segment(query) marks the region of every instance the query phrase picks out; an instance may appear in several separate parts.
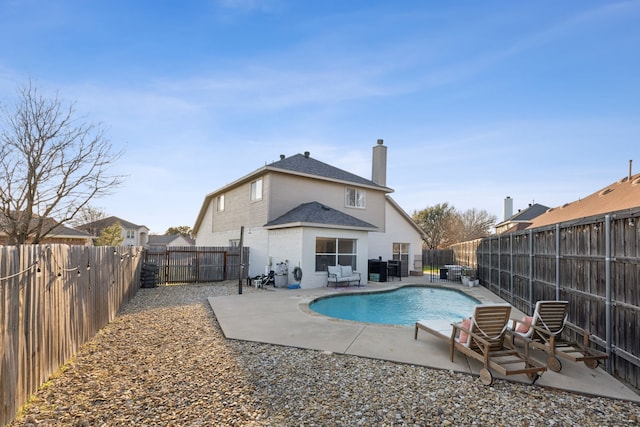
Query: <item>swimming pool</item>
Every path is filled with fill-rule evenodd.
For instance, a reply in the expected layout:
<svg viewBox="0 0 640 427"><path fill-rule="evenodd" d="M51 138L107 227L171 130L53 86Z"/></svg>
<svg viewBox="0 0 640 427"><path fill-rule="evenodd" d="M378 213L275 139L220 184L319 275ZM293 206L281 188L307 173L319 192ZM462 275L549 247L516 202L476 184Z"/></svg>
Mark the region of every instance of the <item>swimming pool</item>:
<svg viewBox="0 0 640 427"><path fill-rule="evenodd" d="M420 286L407 286L388 291L367 293L358 293L325 297L315 300L308 305L311 310L329 317L362 322L394 325L413 326L416 321L424 319L458 321L472 313L473 307L481 302L459 291L445 288Z"/></svg>

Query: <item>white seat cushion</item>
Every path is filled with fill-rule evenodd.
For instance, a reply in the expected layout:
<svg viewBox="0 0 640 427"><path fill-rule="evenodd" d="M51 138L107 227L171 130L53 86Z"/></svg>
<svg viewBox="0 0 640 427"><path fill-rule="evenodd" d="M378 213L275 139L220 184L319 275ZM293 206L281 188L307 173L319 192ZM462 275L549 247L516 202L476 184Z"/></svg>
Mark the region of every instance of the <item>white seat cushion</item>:
<svg viewBox="0 0 640 427"><path fill-rule="evenodd" d="M334 274L337 278L341 277L341 270L340 266L328 266L328 273L333 276Z"/></svg>

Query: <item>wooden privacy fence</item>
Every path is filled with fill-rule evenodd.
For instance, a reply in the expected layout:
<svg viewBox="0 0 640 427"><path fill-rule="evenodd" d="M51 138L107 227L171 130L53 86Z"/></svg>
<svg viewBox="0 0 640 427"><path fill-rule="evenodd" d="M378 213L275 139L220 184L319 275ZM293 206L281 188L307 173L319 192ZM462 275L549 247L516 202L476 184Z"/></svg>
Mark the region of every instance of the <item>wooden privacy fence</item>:
<svg viewBox="0 0 640 427"><path fill-rule="evenodd" d="M134 296L138 288L138 278L142 257L140 248L130 247L93 247L58 245L25 245L20 247L10 246L0 246L0 324L1 328L0 355L0 425L4 425L14 418L18 409L53 373L76 353L80 346L91 339L97 332L114 318L121 306Z"/></svg>
<svg viewBox="0 0 640 427"><path fill-rule="evenodd" d="M422 254L422 262L423 266L438 267L454 263L454 251L450 249L423 249Z"/></svg>
<svg viewBox="0 0 640 427"><path fill-rule="evenodd" d="M588 330L594 335L593 345L609 353L606 370L636 388L640 388L640 277L640 212L624 211L598 217L585 218L579 221L489 237L477 242L476 258L479 277L483 285L525 313L531 314L537 300L565 300L570 301L569 324Z"/></svg>
<svg viewBox="0 0 640 427"><path fill-rule="evenodd" d="M209 282L238 279L241 275L249 271L247 267L240 273L240 247L192 247L183 247L151 248L145 251L144 259L146 263L156 264L159 268L159 283L178 283ZM243 256L244 263L248 265L249 255L249 247L244 247Z"/></svg>

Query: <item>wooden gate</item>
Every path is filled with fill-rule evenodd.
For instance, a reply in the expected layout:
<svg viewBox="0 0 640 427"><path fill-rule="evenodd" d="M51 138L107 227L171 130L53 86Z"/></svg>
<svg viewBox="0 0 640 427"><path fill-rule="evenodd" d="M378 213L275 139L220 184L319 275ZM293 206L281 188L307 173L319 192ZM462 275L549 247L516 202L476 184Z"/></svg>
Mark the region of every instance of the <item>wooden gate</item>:
<svg viewBox="0 0 640 427"><path fill-rule="evenodd" d="M240 258L240 249L236 247L167 247L165 248L151 248L145 251L144 262L155 264L159 267L159 283L173 283L210 282L239 279L241 273ZM248 265L249 255L249 248L245 247L243 251L243 262ZM241 274L246 274L247 268Z"/></svg>

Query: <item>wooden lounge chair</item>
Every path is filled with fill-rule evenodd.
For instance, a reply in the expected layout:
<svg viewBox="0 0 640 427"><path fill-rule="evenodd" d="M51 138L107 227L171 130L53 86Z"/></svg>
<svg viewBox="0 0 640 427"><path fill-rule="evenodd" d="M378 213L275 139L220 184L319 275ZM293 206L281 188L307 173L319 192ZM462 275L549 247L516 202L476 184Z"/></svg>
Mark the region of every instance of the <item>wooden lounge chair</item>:
<svg viewBox="0 0 640 427"><path fill-rule="evenodd" d="M589 347L591 333L581 329L576 330L582 337L582 343L563 340L561 335L566 323L569 302L565 301L537 301L533 316L520 320L512 319L510 327L516 334L529 339L529 345L543 350L548 354L547 365L550 370L558 372L563 368L558 356L574 362L584 362L586 366L593 369L598 366L599 361L608 358L607 354Z"/></svg>
<svg viewBox="0 0 640 427"><path fill-rule="evenodd" d="M480 304L475 307L473 315L468 322L453 324L448 328L440 321L418 321L415 326L414 339L417 339L417 332L421 329L433 334L442 339L447 339L445 335L447 328L451 331L448 340L450 344L450 356L452 362L456 350L467 356L483 363L483 367L480 371L480 378L484 385L490 385L493 380L492 370L502 375L526 374L531 379L533 384L546 369L545 366L530 358L528 345L524 345L524 352L520 351L513 346L508 346L514 341L505 337L509 332L508 325L511 308L510 304Z"/></svg>

